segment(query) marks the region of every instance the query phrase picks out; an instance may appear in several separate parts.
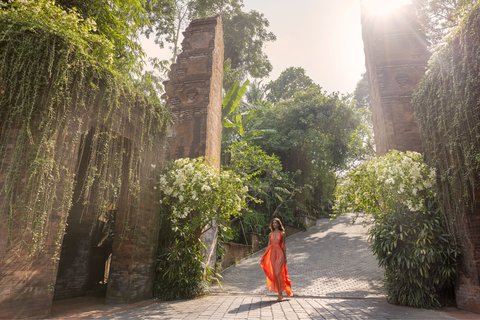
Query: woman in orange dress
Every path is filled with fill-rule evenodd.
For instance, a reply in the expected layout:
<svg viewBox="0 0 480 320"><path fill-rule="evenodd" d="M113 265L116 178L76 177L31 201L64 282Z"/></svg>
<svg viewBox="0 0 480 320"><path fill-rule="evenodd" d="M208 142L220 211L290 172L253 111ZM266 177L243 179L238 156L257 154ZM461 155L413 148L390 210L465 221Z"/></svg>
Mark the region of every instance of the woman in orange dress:
<svg viewBox="0 0 480 320"><path fill-rule="evenodd" d="M269 244L261 260L261 266L266 275L266 285L268 290L278 293L278 297L277 301L283 301L283 292L284 290L289 297L293 295L291 287L291 282L288 275L288 271L286 255L285 236L285 230L279 218L273 218L270 224Z"/></svg>

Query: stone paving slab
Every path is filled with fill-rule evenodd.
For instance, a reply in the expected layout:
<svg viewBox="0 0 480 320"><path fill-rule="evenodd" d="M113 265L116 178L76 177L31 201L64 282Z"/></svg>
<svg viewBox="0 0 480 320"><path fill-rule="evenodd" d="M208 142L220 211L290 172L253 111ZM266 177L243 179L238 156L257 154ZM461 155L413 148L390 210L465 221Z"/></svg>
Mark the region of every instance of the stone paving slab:
<svg viewBox="0 0 480 320"><path fill-rule="evenodd" d="M275 302L276 296L238 295L211 295L192 300L171 302L160 302L136 309L116 313L101 317L98 319L163 319L167 320L194 319L274 319L373 319L431 320L456 319L446 314L435 310L416 309L388 304L383 298L340 299L336 298L289 298L281 302Z"/></svg>
<svg viewBox="0 0 480 320"><path fill-rule="evenodd" d="M319 219L316 225L304 232L297 233L287 238L287 254L288 266L294 294L298 296L351 298L370 297L383 297L385 293L383 287L383 272L378 266L376 260L368 246L368 237L367 233L369 224L365 218L359 217L355 224L351 224L353 216L342 216L334 220L326 219ZM264 274L259 265L259 261L263 253L261 250L232 267L226 269L223 273L222 287L216 287L211 290L218 293L238 293L245 292L259 294L266 294Z"/></svg>
<svg viewBox="0 0 480 320"><path fill-rule="evenodd" d="M265 319L269 320L284 319L352 319L421 320L466 319L480 320L480 315L465 313L455 309L446 312L413 308L391 305L386 302L383 286L383 273L368 247L368 221L362 218L353 225L351 223L352 216L343 216L333 221L326 219L318 220L316 226L287 238L287 255L290 275L293 283L294 296L281 302L276 302L276 295L266 291L264 274L259 265L259 261L263 252L256 253L224 271L223 287L213 287L210 294L193 300L163 302L152 300L146 305L126 306L122 309L112 307L100 308L96 311L72 313L70 318L81 319L214 319Z"/></svg>

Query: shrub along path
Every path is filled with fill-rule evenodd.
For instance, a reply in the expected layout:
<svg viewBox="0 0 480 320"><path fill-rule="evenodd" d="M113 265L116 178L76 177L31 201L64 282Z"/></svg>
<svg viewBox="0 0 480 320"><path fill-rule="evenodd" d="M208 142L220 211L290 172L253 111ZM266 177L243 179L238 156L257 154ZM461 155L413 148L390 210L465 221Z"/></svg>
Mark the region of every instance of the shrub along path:
<svg viewBox="0 0 480 320"><path fill-rule="evenodd" d="M448 313L444 311L417 309L391 305L386 302L382 285L382 273L368 247L367 238L367 227L362 226L366 219L359 219L355 225L350 224L352 216L343 216L335 220L322 219L318 221L316 226L287 238L287 255L290 275L295 296L280 303L275 302L276 296L264 290L265 280L258 263L263 252L256 253L224 271L223 286L213 288L211 294L194 300L169 302L154 302L149 305L130 308L120 311L98 313L96 317L112 319L433 319L479 319L479 315L468 314L453 310ZM82 314L76 314L74 318L80 318Z"/></svg>

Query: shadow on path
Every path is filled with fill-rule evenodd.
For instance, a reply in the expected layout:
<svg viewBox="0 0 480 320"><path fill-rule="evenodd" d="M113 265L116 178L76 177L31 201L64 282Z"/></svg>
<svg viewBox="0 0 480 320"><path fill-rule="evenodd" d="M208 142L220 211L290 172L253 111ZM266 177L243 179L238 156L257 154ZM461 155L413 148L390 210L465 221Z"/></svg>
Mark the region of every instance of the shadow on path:
<svg viewBox="0 0 480 320"><path fill-rule="evenodd" d="M243 312L247 312L250 311L267 307L271 307L274 304L279 302L272 300L270 301L258 301L254 303L247 303L239 305L237 308L233 309L228 312L230 314L235 314ZM289 299L284 299L285 302Z"/></svg>

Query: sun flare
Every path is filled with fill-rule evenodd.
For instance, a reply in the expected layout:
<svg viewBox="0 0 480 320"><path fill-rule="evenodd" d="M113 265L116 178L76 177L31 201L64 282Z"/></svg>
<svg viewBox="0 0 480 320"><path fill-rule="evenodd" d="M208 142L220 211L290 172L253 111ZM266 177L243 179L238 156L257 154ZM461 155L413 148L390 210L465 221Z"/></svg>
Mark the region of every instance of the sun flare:
<svg viewBox="0 0 480 320"><path fill-rule="evenodd" d="M401 7L412 3L412 0L363 0L363 4L369 13L376 15L381 16L387 15Z"/></svg>

